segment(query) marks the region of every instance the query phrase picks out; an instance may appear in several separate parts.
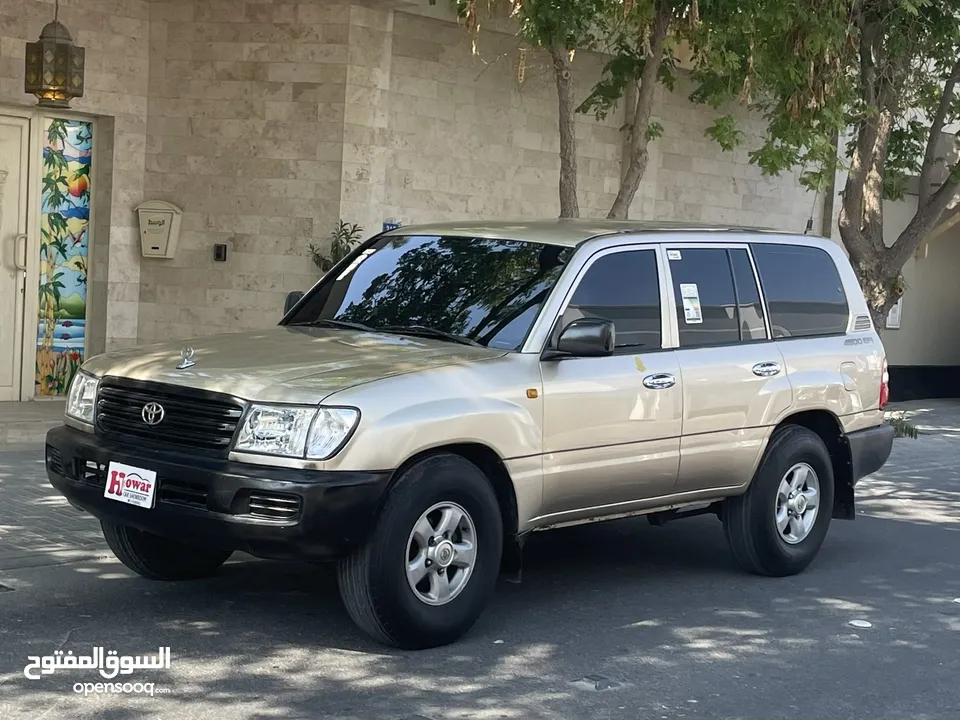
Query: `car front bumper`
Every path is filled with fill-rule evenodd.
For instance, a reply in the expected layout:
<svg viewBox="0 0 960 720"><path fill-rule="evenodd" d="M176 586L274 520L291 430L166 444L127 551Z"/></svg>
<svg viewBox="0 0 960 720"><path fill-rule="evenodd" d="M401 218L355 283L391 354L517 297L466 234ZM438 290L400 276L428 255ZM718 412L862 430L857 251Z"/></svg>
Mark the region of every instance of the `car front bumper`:
<svg viewBox="0 0 960 720"><path fill-rule="evenodd" d="M104 440L97 435L61 426L47 433L45 461L50 483L75 506L91 513L98 519L135 528L197 546L244 551L263 558L321 561L343 558L364 541L393 472L331 472L269 467L175 452L154 450ZM141 508L104 497L108 463L117 462L157 472L157 483L153 508Z"/></svg>

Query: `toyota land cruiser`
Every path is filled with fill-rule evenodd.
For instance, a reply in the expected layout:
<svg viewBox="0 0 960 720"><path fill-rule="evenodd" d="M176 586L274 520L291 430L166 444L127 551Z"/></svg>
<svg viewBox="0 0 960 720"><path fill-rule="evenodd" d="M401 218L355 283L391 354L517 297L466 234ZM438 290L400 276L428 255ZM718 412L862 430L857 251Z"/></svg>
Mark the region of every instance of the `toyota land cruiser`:
<svg viewBox="0 0 960 720"><path fill-rule="evenodd" d="M375 638L407 649L454 642L480 617L501 572L519 578L522 543L532 530L644 514L654 523L707 512L719 516L735 560L748 571L773 577L799 573L816 557L832 518L854 519L854 485L887 462L894 431L882 421L888 393L884 351L851 267L840 248L829 241L769 231L576 221L526 223L470 223L398 228L366 240L301 297L274 329L149 346L101 355L86 361L69 389L65 425L47 435L46 466L50 482L76 506L97 516L112 552L131 570L151 579L180 580L211 575L235 550L266 558L337 561L341 595L352 619Z"/></svg>

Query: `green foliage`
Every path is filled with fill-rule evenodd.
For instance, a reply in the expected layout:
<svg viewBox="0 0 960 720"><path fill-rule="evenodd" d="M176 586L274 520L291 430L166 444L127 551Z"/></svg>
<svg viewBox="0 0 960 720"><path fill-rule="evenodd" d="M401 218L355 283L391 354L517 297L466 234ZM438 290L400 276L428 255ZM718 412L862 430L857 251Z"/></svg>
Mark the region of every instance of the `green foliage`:
<svg viewBox="0 0 960 720"><path fill-rule="evenodd" d="M592 114L599 120L605 119L611 110L615 108L624 95L629 85L637 84L646 63L646 52L644 48L642 29L625 25L620 28L612 46L613 57L604 65L602 76L588 96L577 109L581 114ZM671 91L675 88L676 74L676 61L671 48L667 46L657 72L657 80Z"/></svg>
<svg viewBox="0 0 960 720"><path fill-rule="evenodd" d="M330 250L326 252L320 247L314 244L309 245L309 249L313 262L322 272L326 273L348 254L360 242L363 232L362 227L356 224L349 224L340 220L331 234Z"/></svg>
<svg viewBox="0 0 960 720"><path fill-rule="evenodd" d="M744 134L736 127L736 119L728 114L717 118L705 131L705 134L716 142L725 150L732 150L742 142Z"/></svg>
<svg viewBox="0 0 960 720"><path fill-rule="evenodd" d="M895 437L900 438L907 438L916 439L919 434L918 428L912 424L901 414L899 415L891 415L885 418L885 423L893 427L895 433Z"/></svg>
<svg viewBox="0 0 960 720"><path fill-rule="evenodd" d="M799 166L807 169L802 181L812 188L822 186L824 172L832 172L841 162L832 140L885 112L893 116L894 126L885 158L884 193L887 198L901 198L906 188L906 178L919 172L932 118L940 101L944 81L960 54L960 0L797 0L775 4L765 0L700 0L701 27L690 35L695 54L693 101L720 107L724 102L738 98L764 114L768 124L763 144L751 153L751 161L772 176ZM707 134L727 149L743 139L711 128ZM954 99L947 112L947 124L960 118L960 104ZM857 138L840 148L843 156L851 158Z"/></svg>

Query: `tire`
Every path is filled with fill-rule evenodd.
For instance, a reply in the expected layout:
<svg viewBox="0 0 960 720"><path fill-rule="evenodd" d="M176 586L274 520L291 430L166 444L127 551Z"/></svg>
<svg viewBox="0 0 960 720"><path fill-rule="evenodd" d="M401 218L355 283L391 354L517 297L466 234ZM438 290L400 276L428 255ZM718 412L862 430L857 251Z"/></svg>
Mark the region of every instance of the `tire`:
<svg viewBox="0 0 960 720"><path fill-rule="evenodd" d="M789 425L775 431L751 484L745 494L727 499L723 511L725 536L736 560L746 571L761 575L780 577L794 575L804 570L816 556L826 536L832 515L835 485L832 464L827 448L819 436L804 427ZM812 509L807 501L814 483L818 486L817 511L808 524L806 513ZM803 490L786 495L781 490L781 482L787 482L785 489L798 480ZM786 527L781 530L777 522L787 517ZM790 512L801 512L791 520Z"/></svg>
<svg viewBox="0 0 960 720"><path fill-rule="evenodd" d="M127 568L148 579L170 581L199 579L213 575L230 556L233 551L212 550L186 544L122 525L101 522L102 531L108 545L115 555Z"/></svg>
<svg viewBox="0 0 960 720"><path fill-rule="evenodd" d="M408 650L431 648L453 643L471 628L483 612L494 590L499 571L503 542L503 523L497 499L489 480L478 467L458 455L442 454L423 459L405 470L390 490L370 534L363 545L338 565L339 588L347 612L359 627L379 642ZM439 553L472 545L475 554L469 574L460 577L468 552L433 561L433 575L445 561L449 563L444 576L435 578L425 571L419 586L413 587L408 579L408 566L421 561L427 568L427 543L420 541L424 537L435 537L433 525L442 527L445 509L452 509L450 517L463 510L466 515L454 531L449 532L451 545L442 540L432 548ZM444 579L452 589L457 578L463 578L463 583L458 592L433 604L422 598ZM414 533L426 517L431 526L428 533Z"/></svg>

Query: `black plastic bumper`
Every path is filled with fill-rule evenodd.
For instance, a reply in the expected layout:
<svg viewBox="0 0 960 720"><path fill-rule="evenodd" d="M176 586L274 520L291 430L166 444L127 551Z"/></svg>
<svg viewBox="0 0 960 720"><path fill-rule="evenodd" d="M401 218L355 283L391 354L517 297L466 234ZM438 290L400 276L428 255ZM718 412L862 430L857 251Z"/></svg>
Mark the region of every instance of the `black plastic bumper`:
<svg viewBox="0 0 960 720"><path fill-rule="evenodd" d="M245 551L256 556L275 559L334 560L349 554L367 535L392 472L327 472L270 467L118 444L65 426L49 431L46 441L46 467L50 483L72 503L102 520L122 524L195 545ZM157 472L154 507L146 509L104 497L108 463L117 462Z"/></svg>
<svg viewBox="0 0 960 720"><path fill-rule="evenodd" d="M892 426L884 424L873 428L849 433L847 437L851 453L852 475L852 480L854 484L863 478L879 470L886 462L891 454L895 432Z"/></svg>

